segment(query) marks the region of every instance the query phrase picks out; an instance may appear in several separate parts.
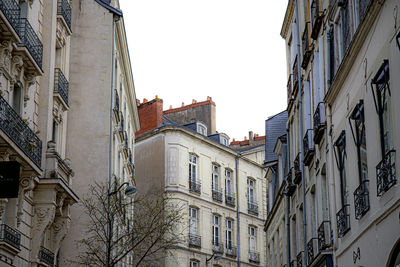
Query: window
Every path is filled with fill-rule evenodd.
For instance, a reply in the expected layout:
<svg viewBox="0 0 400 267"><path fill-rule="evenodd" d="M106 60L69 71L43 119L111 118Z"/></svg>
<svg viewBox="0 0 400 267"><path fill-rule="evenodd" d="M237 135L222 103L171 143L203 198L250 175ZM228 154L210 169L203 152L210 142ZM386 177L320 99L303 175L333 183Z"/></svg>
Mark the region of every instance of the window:
<svg viewBox="0 0 400 267"><path fill-rule="evenodd" d="M190 267L199 267L200 265L199 266L199 261L195 260L190 260Z"/></svg>
<svg viewBox="0 0 400 267"><path fill-rule="evenodd" d="M328 30L327 39L328 37L328 71L329 69L328 76L328 87L330 87L333 82L333 80L335 76L335 34L334 29L333 27Z"/></svg>
<svg viewBox="0 0 400 267"><path fill-rule="evenodd" d="M233 242L232 244L233 236L233 221L231 219L227 219L226 222L226 248L229 250L233 249L232 248Z"/></svg>
<svg viewBox="0 0 400 267"><path fill-rule="evenodd" d="M196 208L190 207L189 210L189 234L192 235L198 235L198 209Z"/></svg>
<svg viewBox="0 0 400 267"><path fill-rule="evenodd" d="M346 159L346 138L345 131L342 131L339 137L335 143L336 149L335 153L335 157L340 178L340 189L342 206L344 206L347 204L346 175L345 163Z"/></svg>
<svg viewBox="0 0 400 267"><path fill-rule="evenodd" d="M255 203L255 181L251 179L248 179L247 183L248 185L248 202L251 203Z"/></svg>
<svg viewBox="0 0 400 267"><path fill-rule="evenodd" d="M215 191L219 191L220 186L219 185L219 167L217 165L213 164L212 167L212 190Z"/></svg>
<svg viewBox="0 0 400 267"><path fill-rule="evenodd" d="M229 146L229 143L227 138L223 137L221 137L221 140L220 138L222 144L226 146Z"/></svg>
<svg viewBox="0 0 400 267"><path fill-rule="evenodd" d="M213 230L212 235L213 233L213 238L212 245L218 247L220 244L220 216L216 215L213 215Z"/></svg>
<svg viewBox="0 0 400 267"><path fill-rule="evenodd" d="M257 247L256 246L256 237L257 229L255 227L251 226L248 227L249 241L249 249L251 252L255 252Z"/></svg>
<svg viewBox="0 0 400 267"><path fill-rule="evenodd" d="M233 189L232 176L232 171L225 169L225 191L227 196L232 196Z"/></svg>
<svg viewBox="0 0 400 267"><path fill-rule="evenodd" d="M198 157L193 154L189 154L189 188L192 192L193 191L200 193L200 186L198 180L197 171L197 167Z"/></svg>
<svg viewBox="0 0 400 267"><path fill-rule="evenodd" d="M19 114L22 113L22 104L21 106L22 100L22 89L19 85L15 84L13 88L12 97L12 106L15 112Z"/></svg>
<svg viewBox="0 0 400 267"><path fill-rule="evenodd" d="M207 136L207 129L206 125L203 124L198 122L197 125L197 132L203 135Z"/></svg>

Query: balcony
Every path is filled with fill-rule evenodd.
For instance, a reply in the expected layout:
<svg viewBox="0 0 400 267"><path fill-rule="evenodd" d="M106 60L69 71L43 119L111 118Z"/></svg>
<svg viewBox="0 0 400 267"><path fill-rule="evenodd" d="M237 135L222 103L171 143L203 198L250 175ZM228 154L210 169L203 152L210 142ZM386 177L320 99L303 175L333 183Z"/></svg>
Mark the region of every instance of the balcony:
<svg viewBox="0 0 400 267"><path fill-rule="evenodd" d="M49 250L43 247L41 247L39 253L39 258L40 262L47 264L49 266L54 266L54 254Z"/></svg>
<svg viewBox="0 0 400 267"><path fill-rule="evenodd" d="M40 169L41 167L41 161L42 143L38 136L32 131L28 125L14 110L6 101L1 95L0 97L0 128L13 142L18 148L22 150L25 155Z"/></svg>
<svg viewBox="0 0 400 267"><path fill-rule="evenodd" d="M316 110L313 116L314 128L314 140L315 144L319 144L323 136L326 125L325 124L325 115L324 104L325 103L322 102L318 103Z"/></svg>
<svg viewBox="0 0 400 267"><path fill-rule="evenodd" d="M299 184L301 182L301 178L300 161L300 152L299 152L296 157L294 161L294 171L295 177L294 182L295 184Z"/></svg>
<svg viewBox="0 0 400 267"><path fill-rule="evenodd" d="M395 150L391 150L386 153L386 154L382 160L377 166L376 168L377 186L377 196L381 196L386 192L394 185L396 184L395 163Z"/></svg>
<svg viewBox="0 0 400 267"><path fill-rule="evenodd" d="M0 17L2 19L7 21L4 22L8 22L14 32L14 36L18 36L20 20L20 8L18 3L14 0L4 0L0 1L0 10L2 13ZM1 33L4 34L4 32Z"/></svg>
<svg viewBox="0 0 400 267"><path fill-rule="evenodd" d="M286 185L287 183L286 193L288 196L292 196L294 194L296 187L293 182L293 178L292 177L294 168L292 167L289 171L286 177Z"/></svg>
<svg viewBox="0 0 400 267"><path fill-rule="evenodd" d="M235 194L233 193L226 193L225 191L225 201L226 205L233 207L235 207L236 203Z"/></svg>
<svg viewBox="0 0 400 267"><path fill-rule="evenodd" d="M297 254L296 258L297 264L297 266L302 267L303 265L304 252L302 251L301 251Z"/></svg>
<svg viewBox="0 0 400 267"><path fill-rule="evenodd" d="M124 138L123 152L126 158L128 158L128 149L129 151L128 138L127 133L125 130L123 134Z"/></svg>
<svg viewBox="0 0 400 267"><path fill-rule="evenodd" d="M224 252L224 247L223 243L214 241L212 243L212 248L213 252L221 254L225 253Z"/></svg>
<svg viewBox="0 0 400 267"><path fill-rule="evenodd" d="M320 11L319 2L319 0L313 0L311 6L311 13L312 27L311 38L317 41L319 34L323 21L324 14L323 11Z"/></svg>
<svg viewBox="0 0 400 267"><path fill-rule="evenodd" d="M292 70L293 76L292 74L293 82L293 89L292 93L293 99L294 99L297 93L297 92L299 85L298 67L298 57L296 56L293 66Z"/></svg>
<svg viewBox="0 0 400 267"><path fill-rule="evenodd" d="M68 97L69 87L69 83L62 72L61 69L57 68L56 67L55 72L54 89L54 93L58 94L67 106L68 106Z"/></svg>
<svg viewBox="0 0 400 267"><path fill-rule="evenodd" d="M236 258L238 253L237 248L237 247L230 245L232 246L227 246L226 249L226 253L225 251L226 256L232 257Z"/></svg>
<svg viewBox="0 0 400 267"><path fill-rule="evenodd" d="M249 254L249 262L260 263L260 253L255 251L251 251L250 249Z"/></svg>
<svg viewBox="0 0 400 267"><path fill-rule="evenodd" d="M189 191L200 194L201 192L201 184L199 182L195 181L189 179Z"/></svg>
<svg viewBox="0 0 400 267"><path fill-rule="evenodd" d="M119 100L119 96L117 90L115 90L115 101L113 109L115 119L118 123L120 120L120 113Z"/></svg>
<svg viewBox="0 0 400 267"><path fill-rule="evenodd" d="M123 114L124 113L120 112L120 122L118 130L119 136L121 141L125 140L124 139L124 119Z"/></svg>
<svg viewBox="0 0 400 267"><path fill-rule="evenodd" d="M69 29L70 31L71 29L71 16L72 12L71 7L68 0L58 0L57 5L57 15L60 15L64 20Z"/></svg>
<svg viewBox="0 0 400 267"><path fill-rule="evenodd" d="M354 197L355 213L355 217L358 221L362 216L367 213L370 207L369 198L369 182L368 180L364 180L357 188L354 192Z"/></svg>
<svg viewBox="0 0 400 267"><path fill-rule="evenodd" d="M287 101L289 107L290 104L292 104L294 98L292 94L293 92L293 87L292 80L293 74L290 74L289 77L287 84L287 99L288 97Z"/></svg>
<svg viewBox="0 0 400 267"><path fill-rule="evenodd" d="M258 204L254 202L248 201L248 213L251 214L258 216Z"/></svg>
<svg viewBox="0 0 400 267"><path fill-rule="evenodd" d="M212 188L212 199L218 202L222 202L223 196L222 191L219 189L218 188L214 188L213 190Z"/></svg>
<svg viewBox="0 0 400 267"><path fill-rule="evenodd" d="M134 172L134 166L132 158L132 152L130 148L128 150L128 162L127 166L130 173L133 174Z"/></svg>
<svg viewBox="0 0 400 267"><path fill-rule="evenodd" d="M22 47L26 47L31 56L37 65L40 69L42 68L43 46L39 38L31 26L28 20L24 18L20 18L19 30L19 34L21 41L18 45L18 46Z"/></svg>
<svg viewBox="0 0 400 267"><path fill-rule="evenodd" d="M344 206L343 207L336 215L337 219L337 226L338 236L339 238L344 236L350 229L350 207L348 204Z"/></svg>
<svg viewBox="0 0 400 267"><path fill-rule="evenodd" d="M313 129L308 129L303 139L304 156L303 163L304 161L304 165L309 166L313 158L314 154L313 132Z"/></svg>
<svg viewBox="0 0 400 267"><path fill-rule="evenodd" d="M312 238L308 241L307 246L307 264L308 266L311 265L317 256L318 254L318 238Z"/></svg>
<svg viewBox="0 0 400 267"><path fill-rule="evenodd" d="M4 224L0 224L0 247L4 247L5 246L12 249L13 250L17 250L14 252L19 252L20 248L21 239L21 235L19 232Z"/></svg>
<svg viewBox="0 0 400 267"><path fill-rule="evenodd" d="M308 65L311 58L312 52L312 50L309 41L309 33L308 29L309 25L309 22L306 22L305 27L302 38L302 52L303 57L302 61L301 66L303 69L306 69Z"/></svg>
<svg viewBox="0 0 400 267"><path fill-rule="evenodd" d="M323 221L319 227L318 230L318 249L320 252L323 251L330 249L332 244L331 243L331 228L330 221Z"/></svg>
<svg viewBox="0 0 400 267"><path fill-rule="evenodd" d="M201 248L201 236L194 234L189 233L189 246L192 247Z"/></svg>

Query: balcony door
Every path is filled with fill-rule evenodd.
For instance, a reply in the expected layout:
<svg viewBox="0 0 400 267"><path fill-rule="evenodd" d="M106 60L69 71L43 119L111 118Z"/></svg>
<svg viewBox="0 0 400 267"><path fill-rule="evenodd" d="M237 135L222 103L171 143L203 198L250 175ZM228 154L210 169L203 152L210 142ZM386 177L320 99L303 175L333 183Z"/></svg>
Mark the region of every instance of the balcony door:
<svg viewBox="0 0 400 267"><path fill-rule="evenodd" d="M227 170L225 170L225 191L227 196L231 196L232 194L232 184L231 171Z"/></svg>
<svg viewBox="0 0 400 267"><path fill-rule="evenodd" d="M226 220L226 248L228 249L232 249L232 244L233 234L232 232L233 228L233 224L232 220Z"/></svg>
<svg viewBox="0 0 400 267"><path fill-rule="evenodd" d="M192 235L197 235L198 233L198 210L195 208L189 208L189 233Z"/></svg>
<svg viewBox="0 0 400 267"><path fill-rule="evenodd" d="M256 250L256 231L255 227L250 227L248 228L249 236L249 249L251 252L255 252Z"/></svg>

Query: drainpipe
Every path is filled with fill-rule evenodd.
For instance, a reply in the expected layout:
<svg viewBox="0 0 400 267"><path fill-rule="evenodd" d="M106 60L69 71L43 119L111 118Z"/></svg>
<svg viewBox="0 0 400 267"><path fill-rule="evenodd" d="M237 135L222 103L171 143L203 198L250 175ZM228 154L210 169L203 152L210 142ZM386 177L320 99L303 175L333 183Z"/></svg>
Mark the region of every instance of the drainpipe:
<svg viewBox="0 0 400 267"><path fill-rule="evenodd" d="M113 138L113 115L114 91L114 71L115 65L114 67L115 55L115 30L116 22L120 20L120 16L113 16L112 33L112 53L111 76L111 85L110 90L111 88L110 107L110 114L109 120L110 118L109 133L110 137L109 138L109 170L108 193L108 202L107 200L108 208L108 212L107 216L108 222L107 235L108 233L107 239L108 237L107 244L107 266L110 266L111 260L111 254L112 222L110 217L111 209L110 200L110 196L112 184L112 171Z"/></svg>
<svg viewBox="0 0 400 267"><path fill-rule="evenodd" d="M239 153L238 153L235 159L235 164L236 182L236 203L237 209L236 207L237 219L236 217L237 225L237 249L238 253L237 258L237 266L240 267L240 230L239 211L239 168L239 159L241 154Z"/></svg>
<svg viewBox="0 0 400 267"><path fill-rule="evenodd" d="M288 182L287 180L285 196L286 198L286 216L287 236L287 266L290 266L291 257L290 248L291 248L290 243L290 197L288 193L289 187ZM291 170L290 163L290 139L288 123L286 129L287 133L287 146L286 144L287 150L287 160L288 172L292 171Z"/></svg>
<svg viewBox="0 0 400 267"><path fill-rule="evenodd" d="M306 255L307 241L307 229L306 208L305 185L304 171L303 154L303 144L302 140L303 134L303 117L302 96L301 80L300 47L300 30L299 26L298 5L298 1L294 0L295 4L295 14L297 29L296 40L297 38L297 44L298 66L297 68L299 80L299 113L298 111L299 117L299 127L300 149L300 167L302 183L303 207L303 220L304 242L304 256ZM303 266L306 267L307 265L307 257L304 257Z"/></svg>

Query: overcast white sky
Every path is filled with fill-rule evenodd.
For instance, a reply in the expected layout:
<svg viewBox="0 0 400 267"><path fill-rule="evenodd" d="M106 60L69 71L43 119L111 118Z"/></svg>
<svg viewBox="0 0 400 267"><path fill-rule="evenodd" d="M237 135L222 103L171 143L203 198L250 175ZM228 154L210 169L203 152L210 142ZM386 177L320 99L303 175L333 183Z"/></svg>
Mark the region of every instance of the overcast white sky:
<svg viewBox="0 0 400 267"><path fill-rule="evenodd" d="M264 119L286 109L286 61L284 40L279 36L287 3L287 0L127 0L120 0L121 9L123 9L137 98L152 100L156 95L164 101L164 109L168 109L170 105L180 107L182 103L190 104L192 100L203 101L210 95L216 104L217 120L217 131L224 132L236 140L241 139L251 130L261 135L265 134Z"/></svg>

